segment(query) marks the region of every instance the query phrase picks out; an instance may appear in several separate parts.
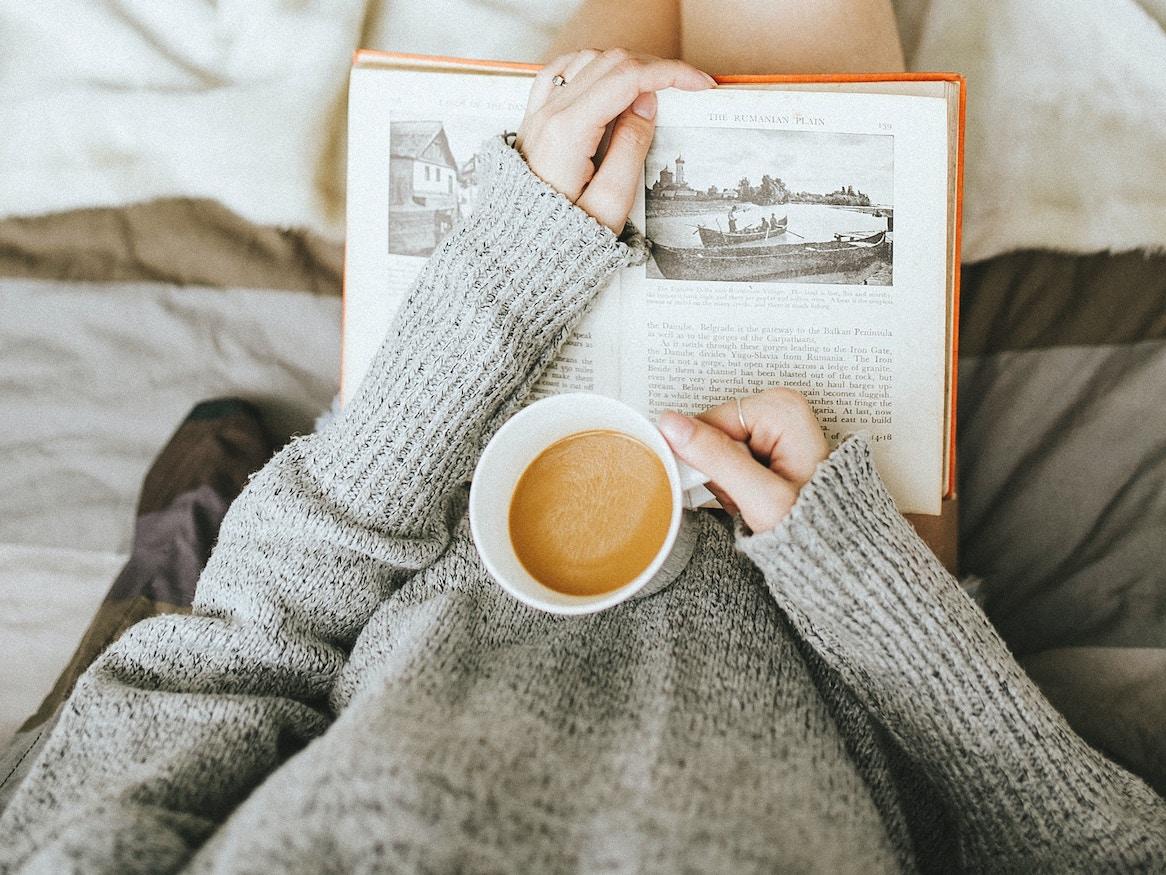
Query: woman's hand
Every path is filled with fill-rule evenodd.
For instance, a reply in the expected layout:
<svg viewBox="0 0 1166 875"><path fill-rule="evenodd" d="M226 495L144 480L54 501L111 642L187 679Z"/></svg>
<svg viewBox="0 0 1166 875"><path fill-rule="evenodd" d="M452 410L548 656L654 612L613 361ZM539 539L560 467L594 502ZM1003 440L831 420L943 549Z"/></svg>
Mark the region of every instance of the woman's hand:
<svg viewBox="0 0 1166 875"><path fill-rule="evenodd" d="M635 197L647 152L653 137L657 101L655 92L670 87L699 91L716 85L710 76L683 62L633 54L619 48L603 52L588 49L555 58L536 75L515 145L535 174L615 233L621 233ZM564 85L553 85L556 75L566 81Z"/></svg>
<svg viewBox="0 0 1166 875"><path fill-rule="evenodd" d="M729 513L740 513L748 527L758 533L771 530L784 520L819 463L827 457L829 448L819 423L805 398L794 390L772 389L737 401L730 401L692 418L668 410L659 417L659 428L679 458L712 478L709 488Z"/></svg>

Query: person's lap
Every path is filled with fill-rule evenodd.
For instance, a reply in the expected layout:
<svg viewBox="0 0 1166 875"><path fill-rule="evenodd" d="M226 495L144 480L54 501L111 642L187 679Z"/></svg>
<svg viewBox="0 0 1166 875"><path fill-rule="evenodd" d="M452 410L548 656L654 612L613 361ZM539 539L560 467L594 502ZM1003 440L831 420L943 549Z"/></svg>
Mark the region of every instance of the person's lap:
<svg viewBox="0 0 1166 875"><path fill-rule="evenodd" d="M879 0L858 4L844 0L816 0L812 2L759 4L748 0L655 0L628 5L620 0L583 0L559 28L551 44L540 60L546 61L562 53L583 47L606 48L618 46L653 55L681 58L713 74L746 73L891 72L906 69L890 0Z"/></svg>

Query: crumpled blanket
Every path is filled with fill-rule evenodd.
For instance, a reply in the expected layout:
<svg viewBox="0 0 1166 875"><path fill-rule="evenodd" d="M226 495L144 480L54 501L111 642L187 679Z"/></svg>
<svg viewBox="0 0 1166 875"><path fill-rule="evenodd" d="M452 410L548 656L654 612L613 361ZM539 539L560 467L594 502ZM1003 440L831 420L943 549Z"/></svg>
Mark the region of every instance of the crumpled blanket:
<svg viewBox="0 0 1166 875"><path fill-rule="evenodd" d="M176 0L160 5L150 0L58 0L31 13L22 2L0 7L0 216L44 213L86 206L114 206L166 196L211 197L255 223L310 229L337 239L342 235L344 88L353 49L365 47L538 60L556 36L553 22L565 22L584 0L487 3L483 0L395 0L279 2L275 0ZM1022 247L1084 252L1161 247L1166 240L1166 77L1165 5L1159 0L1070 3L1063 0L1000 0L989 4L947 0L896 0L910 68L962 71L969 79L964 259L971 262ZM440 48L431 45L434 19L441 19Z"/></svg>

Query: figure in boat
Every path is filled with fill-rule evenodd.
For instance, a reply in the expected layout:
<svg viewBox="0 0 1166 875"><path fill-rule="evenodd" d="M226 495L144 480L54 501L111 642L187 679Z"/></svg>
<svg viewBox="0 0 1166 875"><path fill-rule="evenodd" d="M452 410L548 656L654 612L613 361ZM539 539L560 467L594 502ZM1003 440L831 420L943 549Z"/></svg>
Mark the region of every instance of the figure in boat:
<svg viewBox="0 0 1166 875"><path fill-rule="evenodd" d="M757 224L742 228L738 228L738 212L743 209L735 203L730 209L727 219L728 232L697 225L697 231L704 246L728 245L768 240L773 237L785 233L788 222L788 216L778 218L773 212L768 220L763 216Z"/></svg>

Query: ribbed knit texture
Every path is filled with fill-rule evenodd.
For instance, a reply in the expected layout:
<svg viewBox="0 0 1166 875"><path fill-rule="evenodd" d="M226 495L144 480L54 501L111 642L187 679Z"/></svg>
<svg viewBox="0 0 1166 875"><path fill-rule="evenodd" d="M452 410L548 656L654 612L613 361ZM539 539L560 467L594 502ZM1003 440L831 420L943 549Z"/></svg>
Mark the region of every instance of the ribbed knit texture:
<svg viewBox="0 0 1166 875"><path fill-rule="evenodd" d="M151 619L132 628L81 678L41 756L0 820L0 872L277 871L765 871L1145 871L1166 868L1166 806L1145 785L1083 744L1028 682L981 614L895 512L860 439L847 441L820 467L786 523L775 532L737 538L712 514L699 517L694 555L680 578L659 594L580 619L541 615L503 594L482 569L464 521L466 483L483 443L524 397L611 273L639 255L530 174L517 154L498 141L488 152L477 210L431 257L352 404L324 433L295 440L254 477L228 514L190 615Z"/></svg>
<svg viewBox="0 0 1166 875"><path fill-rule="evenodd" d="M1048 858L1050 871L1166 871L1166 802L1087 745L1057 714L1011 656L1003 641L950 575L931 557L900 513L875 470L869 446L853 437L819 468L787 520L776 531L751 536L739 527L741 549L762 569L774 595L798 633L906 749L952 810L962 812L958 841L962 857L987 871L1012 871L1037 848L1056 848ZM992 783L992 804L984 804L984 782Z"/></svg>

